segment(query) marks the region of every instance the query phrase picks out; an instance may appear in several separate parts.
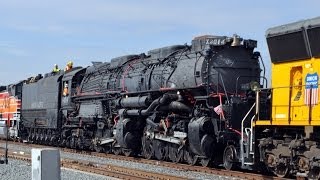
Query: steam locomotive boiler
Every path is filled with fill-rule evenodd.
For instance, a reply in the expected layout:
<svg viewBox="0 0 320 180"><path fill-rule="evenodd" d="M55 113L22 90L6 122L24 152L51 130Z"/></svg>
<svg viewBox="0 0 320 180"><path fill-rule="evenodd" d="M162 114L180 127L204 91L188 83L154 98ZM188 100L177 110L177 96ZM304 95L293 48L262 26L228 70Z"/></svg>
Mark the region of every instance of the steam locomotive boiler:
<svg viewBox="0 0 320 180"><path fill-rule="evenodd" d="M89 67L71 75L65 74L62 80L62 88L66 84L71 85L68 95L62 97L61 104L62 132L61 141L64 145L76 148L93 148L98 151L111 152L128 155L141 154L146 158L155 158L161 160L170 160L176 162L187 161L190 165L199 162L206 167L212 162L222 162L221 156L217 156L225 151L225 148L239 149L239 136L240 121L250 106L250 83L259 82L260 76L259 54L252 51L256 46L256 40L244 40L236 35L234 37L216 36L202 36L194 39L191 46L185 45L177 45L151 50L146 54L130 55L115 58L105 63L95 62Z"/></svg>

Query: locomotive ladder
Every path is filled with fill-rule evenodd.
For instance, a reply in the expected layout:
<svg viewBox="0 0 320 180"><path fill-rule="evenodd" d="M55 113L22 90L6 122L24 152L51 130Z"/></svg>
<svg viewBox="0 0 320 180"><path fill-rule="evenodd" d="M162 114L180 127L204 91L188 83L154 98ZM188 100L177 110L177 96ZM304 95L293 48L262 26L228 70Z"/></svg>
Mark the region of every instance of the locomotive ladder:
<svg viewBox="0 0 320 180"><path fill-rule="evenodd" d="M256 107L257 102L255 103L254 103L250 109L244 117L241 122L241 132L240 149L240 153L241 167L243 168L247 168L247 166L250 166L254 164L254 145L253 122L256 118L257 116L256 112L251 118L248 118L255 106L257 111L257 105ZM245 122L250 119L250 125L247 125L246 127Z"/></svg>

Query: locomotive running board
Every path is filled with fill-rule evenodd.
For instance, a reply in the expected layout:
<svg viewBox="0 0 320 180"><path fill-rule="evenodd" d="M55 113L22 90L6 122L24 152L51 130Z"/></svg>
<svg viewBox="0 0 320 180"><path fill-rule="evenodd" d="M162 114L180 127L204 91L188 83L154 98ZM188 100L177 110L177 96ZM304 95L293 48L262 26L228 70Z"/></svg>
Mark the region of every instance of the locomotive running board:
<svg viewBox="0 0 320 180"><path fill-rule="evenodd" d="M173 137L168 137L163 135L157 134L155 134L155 139L161 140L164 141L171 143L177 144L180 145L182 144L181 140L178 139Z"/></svg>
<svg viewBox="0 0 320 180"><path fill-rule="evenodd" d="M110 143L114 142L114 139L108 138L106 139L102 139L99 144L101 145Z"/></svg>

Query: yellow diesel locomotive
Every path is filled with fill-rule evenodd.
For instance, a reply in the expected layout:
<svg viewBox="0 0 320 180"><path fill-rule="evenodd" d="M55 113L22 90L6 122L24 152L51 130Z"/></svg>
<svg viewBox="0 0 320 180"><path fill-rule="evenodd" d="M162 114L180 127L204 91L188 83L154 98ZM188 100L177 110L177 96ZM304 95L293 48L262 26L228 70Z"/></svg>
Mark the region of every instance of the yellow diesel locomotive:
<svg viewBox="0 0 320 180"><path fill-rule="evenodd" d="M320 175L320 109L319 94L320 52L320 17L274 27L267 30L266 37L272 64L272 78L271 89L256 88L256 102L242 122L241 155L240 159L243 167L252 164L263 164L276 175L282 177L293 175L298 176L304 176L310 179L319 179Z"/></svg>

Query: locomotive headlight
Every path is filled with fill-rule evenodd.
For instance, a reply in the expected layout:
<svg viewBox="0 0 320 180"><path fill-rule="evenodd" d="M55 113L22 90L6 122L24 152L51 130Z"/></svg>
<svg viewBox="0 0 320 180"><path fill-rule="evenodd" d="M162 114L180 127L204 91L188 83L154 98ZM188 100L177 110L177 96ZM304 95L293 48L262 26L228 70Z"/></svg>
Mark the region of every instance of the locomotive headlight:
<svg viewBox="0 0 320 180"><path fill-rule="evenodd" d="M250 83L250 88L252 91L256 91L260 88L260 84L258 82L254 81L253 81L251 82Z"/></svg>

